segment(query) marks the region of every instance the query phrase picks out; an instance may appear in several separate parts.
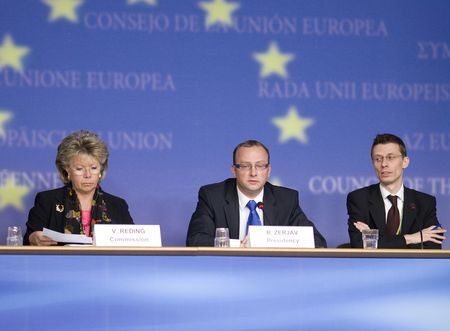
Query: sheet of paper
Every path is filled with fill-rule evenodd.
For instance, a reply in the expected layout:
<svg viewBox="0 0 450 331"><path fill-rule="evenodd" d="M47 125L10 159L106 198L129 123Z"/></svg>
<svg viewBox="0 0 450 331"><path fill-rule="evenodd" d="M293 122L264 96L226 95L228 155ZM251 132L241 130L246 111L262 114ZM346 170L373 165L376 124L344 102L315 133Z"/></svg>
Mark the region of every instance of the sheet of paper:
<svg viewBox="0 0 450 331"><path fill-rule="evenodd" d="M239 248L241 244L239 239L230 239L230 247L233 248Z"/></svg>
<svg viewBox="0 0 450 331"><path fill-rule="evenodd" d="M49 238L55 241L62 243L86 244L92 244L92 239L91 237L87 237L84 235L65 234L58 232L45 228L43 230L43 234Z"/></svg>

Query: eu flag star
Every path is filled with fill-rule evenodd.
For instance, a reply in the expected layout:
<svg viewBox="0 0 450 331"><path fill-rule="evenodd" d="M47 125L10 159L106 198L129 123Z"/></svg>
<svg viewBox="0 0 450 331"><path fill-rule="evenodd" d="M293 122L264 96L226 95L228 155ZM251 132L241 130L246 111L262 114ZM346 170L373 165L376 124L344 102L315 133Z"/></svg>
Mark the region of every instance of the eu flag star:
<svg viewBox="0 0 450 331"><path fill-rule="evenodd" d="M280 133L279 142L283 143L291 139L295 139L304 144L308 144L308 139L306 133L307 128L314 124L314 119L308 118L303 118L299 116L297 110L295 106L291 106L288 111L287 115L284 117L278 117L273 119L272 122L275 125L280 129Z"/></svg>
<svg viewBox="0 0 450 331"><path fill-rule="evenodd" d="M43 0L41 1L51 7L51 12L49 18L50 23L59 19L66 19L71 22L78 22L78 17L76 11L78 6L82 5L84 0Z"/></svg>
<svg viewBox="0 0 450 331"><path fill-rule="evenodd" d="M6 136L6 132L4 127L5 123L11 119L12 117L12 113L8 111L2 110L0 110L0 137L4 137Z"/></svg>
<svg viewBox="0 0 450 331"><path fill-rule="evenodd" d="M200 2L198 6L207 12L206 23L206 27L209 27L215 24L221 24L227 26L233 26L232 13L240 7L240 5L236 3L230 3L224 0L214 0L211 2Z"/></svg>
<svg viewBox="0 0 450 331"><path fill-rule="evenodd" d="M268 50L264 53L254 53L253 58L261 64L260 77L264 78L273 74L281 76L283 78L287 78L288 74L286 68L287 64L295 58L295 55L291 53L281 53L276 42L271 42Z"/></svg>
<svg viewBox="0 0 450 331"><path fill-rule="evenodd" d="M0 47L0 71L5 67L9 66L17 71L21 72L23 71L22 58L27 55L31 50L27 47L19 46L15 45L12 37L7 34L4 38L1 46Z"/></svg>
<svg viewBox="0 0 450 331"><path fill-rule="evenodd" d="M0 211L8 206L11 206L15 208L20 211L24 210L23 198L30 192L30 188L26 186L16 184L14 177L9 177L5 182L3 186L0 186Z"/></svg>

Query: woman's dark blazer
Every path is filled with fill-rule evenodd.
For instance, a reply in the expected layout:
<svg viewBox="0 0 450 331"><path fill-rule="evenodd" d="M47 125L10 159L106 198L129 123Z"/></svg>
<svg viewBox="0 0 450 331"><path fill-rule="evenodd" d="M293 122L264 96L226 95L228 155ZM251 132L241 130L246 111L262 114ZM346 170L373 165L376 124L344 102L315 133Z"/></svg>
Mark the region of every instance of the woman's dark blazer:
<svg viewBox="0 0 450 331"><path fill-rule="evenodd" d="M64 215L65 211L61 209L64 204L67 187L62 187L55 189L41 192L36 195L35 202L29 213L28 220L26 224L27 228L24 238L24 245L29 245L29 235L35 231L42 231L44 227L56 231L63 233L64 231ZM129 212L127 202L123 199L112 195L105 192L102 193L107 207L107 215L111 220L111 224L133 224L133 220Z"/></svg>

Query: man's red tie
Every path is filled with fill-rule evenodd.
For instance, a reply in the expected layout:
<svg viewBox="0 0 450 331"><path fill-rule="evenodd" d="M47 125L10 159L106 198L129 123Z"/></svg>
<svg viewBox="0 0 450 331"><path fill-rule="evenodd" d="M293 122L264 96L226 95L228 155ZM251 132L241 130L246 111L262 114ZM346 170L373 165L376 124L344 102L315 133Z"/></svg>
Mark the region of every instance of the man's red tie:
<svg viewBox="0 0 450 331"><path fill-rule="evenodd" d="M400 216L399 211L397 205L397 196L393 195L389 195L388 198L392 204L392 205L388 212L387 219L387 234L390 235L396 235L400 225Z"/></svg>

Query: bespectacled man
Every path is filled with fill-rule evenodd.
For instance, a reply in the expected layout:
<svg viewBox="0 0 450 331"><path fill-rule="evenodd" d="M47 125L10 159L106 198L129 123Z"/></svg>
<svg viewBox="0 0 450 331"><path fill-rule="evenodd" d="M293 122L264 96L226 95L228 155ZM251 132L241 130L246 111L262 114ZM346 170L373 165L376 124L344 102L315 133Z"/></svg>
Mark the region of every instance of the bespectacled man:
<svg viewBox="0 0 450 331"><path fill-rule="evenodd" d="M371 150L372 163L379 183L353 191L347 195L348 229L352 248L359 248L363 246L361 232L365 229L379 229L378 248L427 248L440 249L446 231L439 224L436 214L436 200L433 196L405 187L403 183L403 175L410 162L404 142L398 137L392 134L379 134L374 139Z"/></svg>
<svg viewBox="0 0 450 331"><path fill-rule="evenodd" d="M326 247L326 241L313 224L306 216L299 205L298 192L288 188L273 185L268 182L271 170L269 149L257 140L248 140L237 145L233 152L233 163L230 169L235 178L230 178L222 182L208 185L201 187L199 191L197 207L191 218L187 235L187 246L214 246L215 228L229 228L230 239L238 239L242 242L245 242L250 219L249 215L256 212L259 224L264 225L293 226L312 226L314 230L315 247ZM251 206L253 202L253 212Z"/></svg>

